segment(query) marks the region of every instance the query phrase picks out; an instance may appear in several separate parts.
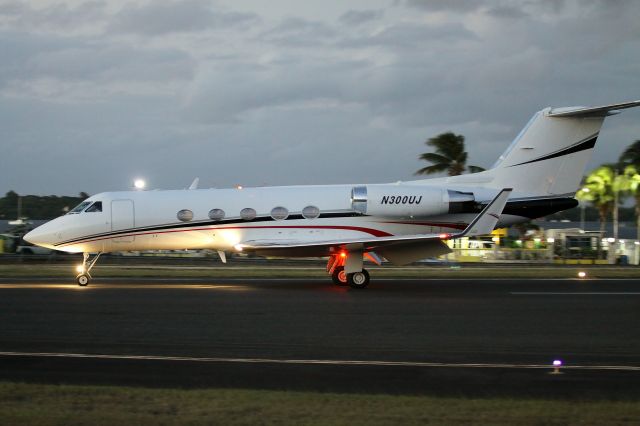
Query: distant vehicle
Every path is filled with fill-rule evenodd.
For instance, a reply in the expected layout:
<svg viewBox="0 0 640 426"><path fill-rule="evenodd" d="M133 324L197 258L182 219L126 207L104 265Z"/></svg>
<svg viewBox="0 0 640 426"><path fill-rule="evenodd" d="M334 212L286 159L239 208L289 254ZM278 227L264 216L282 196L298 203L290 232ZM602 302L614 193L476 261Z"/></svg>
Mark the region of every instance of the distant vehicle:
<svg viewBox="0 0 640 426"><path fill-rule="evenodd" d="M48 248L30 244L28 245L21 245L17 246L16 250L16 254L29 255L48 255L54 253L54 250Z"/></svg>
<svg viewBox="0 0 640 426"><path fill-rule="evenodd" d="M79 286L87 285L91 277L89 273L101 253L131 250L214 249L224 262L228 251L292 257L329 257L327 269L336 285L348 284L354 288L365 288L369 282L369 274L363 266L363 257L380 264L382 256L392 263L401 265L451 252L443 240L488 234L497 226L504 227L578 206L578 202L573 198L593 149L605 118L621 109L640 106L639 101L597 107L546 108L536 113L490 170L474 174L387 184L276 187L198 190L196 181L188 190L107 192L90 197L68 213L35 229L26 235L25 239L40 246L84 255L77 279ZM354 158L354 167L366 167L366 158Z"/></svg>

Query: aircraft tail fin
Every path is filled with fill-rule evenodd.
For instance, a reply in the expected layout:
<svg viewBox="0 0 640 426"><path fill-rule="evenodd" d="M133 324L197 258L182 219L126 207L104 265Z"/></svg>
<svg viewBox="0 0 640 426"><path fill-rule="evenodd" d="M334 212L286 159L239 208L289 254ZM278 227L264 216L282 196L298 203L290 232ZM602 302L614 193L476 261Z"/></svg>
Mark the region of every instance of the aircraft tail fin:
<svg viewBox="0 0 640 426"><path fill-rule="evenodd" d="M595 107L546 108L536 113L507 149L499 158L492 168L486 171L469 175L455 176L447 179L448 183L489 187L500 189L507 187L517 188L518 192L538 196L548 196L573 195L577 189L583 176L586 165L590 158L605 117L616 114L622 109L640 106L640 101L636 101Z"/></svg>
<svg viewBox="0 0 640 426"><path fill-rule="evenodd" d="M579 107L559 108L547 108L538 112L516 138L510 147L500 157L490 172L493 176L492 185L497 187L514 186L520 191L536 195L569 195L575 193L583 176L587 164L592 154L601 127L606 116L615 114L620 109L640 106L640 101L621 103L592 108Z"/></svg>

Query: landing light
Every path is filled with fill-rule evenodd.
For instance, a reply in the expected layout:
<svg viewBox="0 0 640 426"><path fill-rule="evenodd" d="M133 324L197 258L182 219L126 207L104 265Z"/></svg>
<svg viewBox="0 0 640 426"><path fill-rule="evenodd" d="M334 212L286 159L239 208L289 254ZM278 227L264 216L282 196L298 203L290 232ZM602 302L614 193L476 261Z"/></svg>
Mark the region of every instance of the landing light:
<svg viewBox="0 0 640 426"><path fill-rule="evenodd" d="M234 244L234 249L239 252L243 251L243 246L240 244L236 244L235 246Z"/></svg>
<svg viewBox="0 0 640 426"><path fill-rule="evenodd" d="M578 272L578 277L581 278L585 278L587 274L585 273L587 272L581 271Z"/></svg>
<svg viewBox="0 0 640 426"><path fill-rule="evenodd" d="M76 267L76 271L80 274L84 273L85 271L83 265L77 265Z"/></svg>
<svg viewBox="0 0 640 426"><path fill-rule="evenodd" d="M134 187L139 190L143 190L146 186L146 182L142 179L136 179L134 182Z"/></svg>

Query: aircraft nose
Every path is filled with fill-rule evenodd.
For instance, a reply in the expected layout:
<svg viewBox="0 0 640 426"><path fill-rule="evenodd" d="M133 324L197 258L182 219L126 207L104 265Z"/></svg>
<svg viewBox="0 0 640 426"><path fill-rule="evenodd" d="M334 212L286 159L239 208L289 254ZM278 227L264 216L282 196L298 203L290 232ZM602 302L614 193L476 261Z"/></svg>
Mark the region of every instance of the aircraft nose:
<svg viewBox="0 0 640 426"><path fill-rule="evenodd" d="M23 237L24 240L32 244L44 247L50 248L53 242L53 235L41 226L29 232L25 235Z"/></svg>
<svg viewBox="0 0 640 426"><path fill-rule="evenodd" d="M32 244L37 245L41 243L42 241L42 233L38 231L38 227L23 236L23 239L28 242Z"/></svg>

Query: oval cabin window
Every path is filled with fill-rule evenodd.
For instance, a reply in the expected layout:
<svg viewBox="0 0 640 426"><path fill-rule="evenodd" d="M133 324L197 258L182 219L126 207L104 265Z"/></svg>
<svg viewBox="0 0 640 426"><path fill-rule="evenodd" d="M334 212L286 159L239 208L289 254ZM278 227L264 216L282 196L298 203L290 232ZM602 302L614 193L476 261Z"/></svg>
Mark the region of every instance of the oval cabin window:
<svg viewBox="0 0 640 426"><path fill-rule="evenodd" d="M307 219L314 219L320 216L320 211L318 207L314 206L306 206L302 211L302 216Z"/></svg>
<svg viewBox="0 0 640 426"><path fill-rule="evenodd" d="M289 214L288 210L284 207L279 206L274 208L271 211L271 217L275 220L283 220L287 218Z"/></svg>
<svg viewBox="0 0 640 426"><path fill-rule="evenodd" d="M182 209L184 210L180 210L177 214L177 218L181 221L185 221L184 222L192 220L194 215L192 211L187 209Z"/></svg>
<svg viewBox="0 0 640 426"><path fill-rule="evenodd" d="M218 221L224 219L225 215L225 214L224 210L215 208L209 211L208 215L210 219Z"/></svg>
<svg viewBox="0 0 640 426"><path fill-rule="evenodd" d="M240 217L244 220L251 220L255 218L257 214L255 210L251 208L243 208L240 213Z"/></svg>

